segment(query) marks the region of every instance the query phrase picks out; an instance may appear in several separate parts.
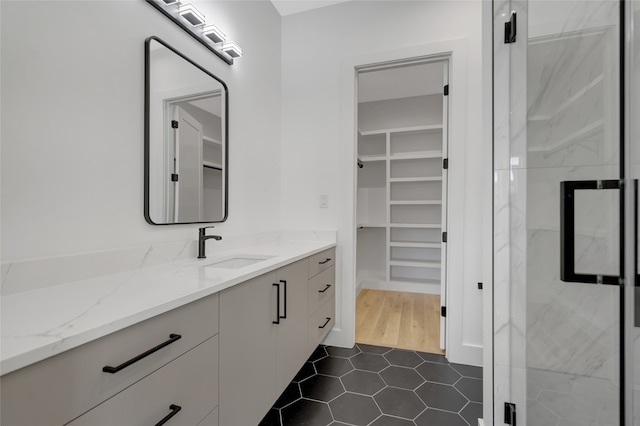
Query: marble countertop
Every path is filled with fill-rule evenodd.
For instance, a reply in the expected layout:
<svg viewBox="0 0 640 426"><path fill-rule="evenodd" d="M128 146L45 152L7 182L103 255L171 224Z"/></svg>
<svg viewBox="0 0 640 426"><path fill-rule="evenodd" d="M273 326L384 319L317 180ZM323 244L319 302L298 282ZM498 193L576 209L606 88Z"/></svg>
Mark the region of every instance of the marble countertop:
<svg viewBox="0 0 640 426"><path fill-rule="evenodd" d="M237 249L211 255L206 259L183 260L155 266L3 296L1 302L2 331L0 353L0 374L3 375L86 343L245 281L324 250L336 246L335 241L276 241ZM236 269L224 269L206 266L219 261L241 254L251 255L272 256L255 264Z"/></svg>

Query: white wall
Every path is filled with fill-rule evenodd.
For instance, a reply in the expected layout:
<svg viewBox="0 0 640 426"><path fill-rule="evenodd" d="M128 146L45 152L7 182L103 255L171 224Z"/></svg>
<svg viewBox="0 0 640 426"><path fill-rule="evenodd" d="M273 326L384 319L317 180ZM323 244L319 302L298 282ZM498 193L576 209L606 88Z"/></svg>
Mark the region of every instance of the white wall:
<svg viewBox="0 0 640 426"><path fill-rule="evenodd" d="M454 47L452 94L456 93L456 104L452 106L450 143L452 167L450 171L450 201L454 214L452 222L460 225L448 231L455 242L455 256L448 257L452 267L449 281L451 298L448 305L450 331L455 331L455 339L449 340L449 360L480 365L482 360L482 292L475 287L482 278L482 204L482 181L490 165L482 165L482 108L481 1L382 1L368 2L354 1L286 17L282 21L282 88L283 94L282 161L282 221L287 228L338 228L338 280L341 291L336 324L328 342L333 344L350 345L355 337L354 291L355 283L354 258L354 197L353 178L355 167L353 132L354 114L354 64L374 59L428 51L430 46ZM319 194L329 194L329 209L319 209Z"/></svg>
<svg viewBox="0 0 640 426"><path fill-rule="evenodd" d="M245 56L229 67L144 1L1 1L1 119L1 250L3 262L121 248L163 242L195 239L197 225L151 226L143 219L143 122L144 100L144 39L156 35L225 81L229 87L230 111L229 219L216 230L224 236L276 230L280 228L280 105L280 17L269 1L194 1L197 7L244 49Z"/></svg>

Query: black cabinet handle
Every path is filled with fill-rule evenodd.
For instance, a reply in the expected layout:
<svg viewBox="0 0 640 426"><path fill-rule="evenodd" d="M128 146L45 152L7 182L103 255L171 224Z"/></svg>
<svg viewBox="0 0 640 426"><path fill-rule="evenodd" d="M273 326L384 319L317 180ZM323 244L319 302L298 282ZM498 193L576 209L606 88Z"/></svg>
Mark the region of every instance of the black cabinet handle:
<svg viewBox="0 0 640 426"><path fill-rule="evenodd" d="M321 326L318 327L321 329L322 329L326 327L327 325L331 320L331 318L327 317L326 316L326 320L325 323Z"/></svg>
<svg viewBox="0 0 640 426"><path fill-rule="evenodd" d="M286 319L287 317L287 281L285 280L280 280L280 284L281 282L284 286L284 315L279 317L282 319Z"/></svg>
<svg viewBox="0 0 640 426"><path fill-rule="evenodd" d="M561 266L560 275L561 280L565 282L571 282L597 284L619 285L620 281L618 276L591 274L584 274L575 272L575 192L579 190L620 190L620 180L591 180L589 181L566 181L560 182L561 186L561 191L560 250L561 254L560 265ZM620 254L624 258L624 252ZM621 235L621 240L625 237Z"/></svg>
<svg viewBox="0 0 640 426"><path fill-rule="evenodd" d="M331 286L332 285L327 284L325 288L323 290L319 290L319 293L323 293L327 291Z"/></svg>
<svg viewBox="0 0 640 426"><path fill-rule="evenodd" d="M180 339L183 336L176 334L170 334L169 339L161 344L115 367L109 366L103 367L102 371L107 373L114 374L131 365L139 361L157 351L171 344Z"/></svg>
<svg viewBox="0 0 640 426"><path fill-rule="evenodd" d="M327 259L318 263L321 264L325 264L329 262L330 260L331 262L331 258L325 258Z"/></svg>
<svg viewBox="0 0 640 426"><path fill-rule="evenodd" d="M271 322L274 324L280 324L280 283L273 283L273 286L277 287L276 301L277 299L276 306L276 320Z"/></svg>
<svg viewBox="0 0 640 426"><path fill-rule="evenodd" d="M180 411L181 411L182 407L174 404L171 404L169 408L170 408L171 412L157 423L155 426L162 426L178 413Z"/></svg>

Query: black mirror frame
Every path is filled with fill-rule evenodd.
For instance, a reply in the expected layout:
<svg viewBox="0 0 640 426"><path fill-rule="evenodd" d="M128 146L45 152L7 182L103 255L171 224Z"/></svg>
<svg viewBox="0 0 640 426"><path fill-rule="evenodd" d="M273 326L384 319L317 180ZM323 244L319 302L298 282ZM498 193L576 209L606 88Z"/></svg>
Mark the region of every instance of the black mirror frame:
<svg viewBox="0 0 640 426"><path fill-rule="evenodd" d="M228 217L228 198L229 138L229 93L227 85L220 79L208 71L156 36L150 36L145 41L145 92L144 115L144 216L146 221L152 225L179 225L209 223L218 223L225 222ZM218 221L188 222L164 223L154 223L150 216L150 192L149 188L150 178L150 74L151 70L150 57L150 43L155 40L173 52L220 83L224 89L225 95L225 117L224 124L225 128L224 143L225 147L224 160L224 213L222 219Z"/></svg>

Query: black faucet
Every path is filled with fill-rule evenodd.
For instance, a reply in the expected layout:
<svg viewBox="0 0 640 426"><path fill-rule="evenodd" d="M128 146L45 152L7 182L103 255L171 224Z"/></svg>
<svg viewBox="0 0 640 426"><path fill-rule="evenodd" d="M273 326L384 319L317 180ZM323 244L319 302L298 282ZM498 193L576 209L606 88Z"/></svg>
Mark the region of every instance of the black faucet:
<svg viewBox="0 0 640 426"><path fill-rule="evenodd" d="M218 235L206 235L204 231L208 228L214 228L214 226L209 226L205 227L199 228L198 249L198 259L206 259L205 250L205 241L209 239L214 239L218 241L222 239L222 237Z"/></svg>

